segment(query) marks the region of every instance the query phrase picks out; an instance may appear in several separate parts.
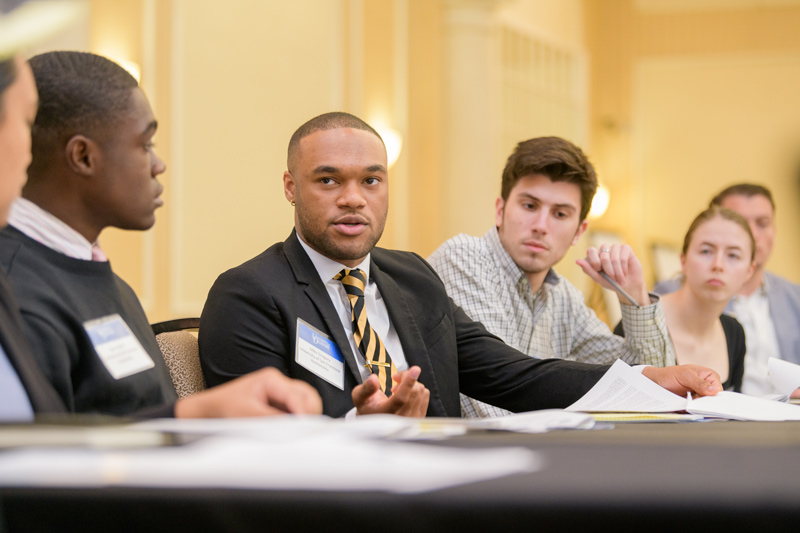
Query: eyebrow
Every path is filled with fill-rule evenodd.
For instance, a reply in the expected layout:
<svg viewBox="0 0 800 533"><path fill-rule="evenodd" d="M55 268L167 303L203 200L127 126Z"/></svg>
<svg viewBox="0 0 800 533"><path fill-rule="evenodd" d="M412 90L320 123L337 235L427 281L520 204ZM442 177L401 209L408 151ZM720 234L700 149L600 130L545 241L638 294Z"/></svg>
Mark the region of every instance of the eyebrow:
<svg viewBox="0 0 800 533"><path fill-rule="evenodd" d="M737 245L732 245L728 246L723 246L722 248L726 250L737 249L735 250L740 250L744 249L741 246ZM715 244L707 241L702 241L700 244L701 246L706 245L704 246L709 246L714 248L718 248L720 247Z"/></svg>
<svg viewBox="0 0 800 533"><path fill-rule="evenodd" d="M577 212L577 207L569 203L561 203L559 204L554 204L554 208L565 209L569 209ZM541 202L543 201L539 198L527 193L520 193L520 196L537 202Z"/></svg>
<svg viewBox="0 0 800 533"><path fill-rule="evenodd" d="M312 173L319 174L334 174L339 172L339 169L335 167L330 166L326 166L322 165L324 166L319 166L314 169Z"/></svg>
<svg viewBox="0 0 800 533"><path fill-rule="evenodd" d="M313 171L314 174L334 174L342 172L339 168L325 165L317 166ZM386 172L386 169L383 165L378 164L369 166L364 169L368 172Z"/></svg>

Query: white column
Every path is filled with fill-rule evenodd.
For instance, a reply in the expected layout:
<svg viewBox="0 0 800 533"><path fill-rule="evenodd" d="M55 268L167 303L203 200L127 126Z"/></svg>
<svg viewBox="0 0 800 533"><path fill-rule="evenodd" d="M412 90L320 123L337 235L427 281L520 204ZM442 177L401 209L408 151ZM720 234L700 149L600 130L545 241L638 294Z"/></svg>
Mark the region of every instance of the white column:
<svg viewBox="0 0 800 533"><path fill-rule="evenodd" d="M502 169L496 168L496 141L499 137L499 110L497 90L497 58L495 36L495 11L508 0L446 0L444 4L443 73L443 118L444 148L442 186L442 229L445 239L461 232L481 236L493 222L492 207L499 192L499 175Z"/></svg>

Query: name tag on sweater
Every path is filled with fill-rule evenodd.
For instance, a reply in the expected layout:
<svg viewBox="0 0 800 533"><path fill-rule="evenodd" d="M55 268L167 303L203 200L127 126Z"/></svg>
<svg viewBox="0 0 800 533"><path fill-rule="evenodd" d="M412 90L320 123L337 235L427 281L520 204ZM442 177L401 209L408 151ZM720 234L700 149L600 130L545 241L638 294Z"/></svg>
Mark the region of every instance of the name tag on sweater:
<svg viewBox="0 0 800 533"><path fill-rule="evenodd" d="M329 337L298 317L297 322L296 349L295 359L297 363L328 382L342 390L344 389L344 358L336 343Z"/></svg>
<svg viewBox="0 0 800 533"><path fill-rule="evenodd" d="M85 322L84 327L99 357L111 375L118 380L154 367L154 362L119 314L113 314L100 318Z"/></svg>

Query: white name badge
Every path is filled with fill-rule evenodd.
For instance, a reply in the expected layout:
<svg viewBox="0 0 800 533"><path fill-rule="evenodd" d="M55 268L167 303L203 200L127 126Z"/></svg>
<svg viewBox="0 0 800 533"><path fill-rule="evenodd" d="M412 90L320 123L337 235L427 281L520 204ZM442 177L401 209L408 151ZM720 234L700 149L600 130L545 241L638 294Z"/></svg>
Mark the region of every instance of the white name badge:
<svg viewBox="0 0 800 533"><path fill-rule="evenodd" d="M111 375L118 380L154 367L154 362L119 314L113 314L100 318L85 322L84 327L99 357Z"/></svg>
<svg viewBox="0 0 800 533"><path fill-rule="evenodd" d="M344 358L336 343L329 337L298 317L297 322L296 349L295 360L300 365L340 389L344 391Z"/></svg>

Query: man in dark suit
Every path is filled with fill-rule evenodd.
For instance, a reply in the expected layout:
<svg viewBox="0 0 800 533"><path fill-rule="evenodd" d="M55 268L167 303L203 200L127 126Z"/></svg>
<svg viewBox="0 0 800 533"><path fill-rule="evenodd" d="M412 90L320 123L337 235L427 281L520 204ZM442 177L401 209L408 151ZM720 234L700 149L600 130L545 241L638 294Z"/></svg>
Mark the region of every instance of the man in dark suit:
<svg viewBox="0 0 800 533"><path fill-rule="evenodd" d="M471 319L449 299L441 282L429 265L416 254L375 248L388 214L388 178L386 152L380 136L366 123L347 113L330 113L314 118L299 128L289 143L288 168L283 177L285 196L295 207L295 230L285 242L276 244L257 257L221 275L211 290L200 323L200 354L207 383L213 386L264 366L273 366L290 376L311 383L323 397L323 413L340 417L355 407L358 414L391 413L413 416L460 416L458 391L513 411L567 406L588 391L608 368L560 360L537 360L510 348ZM712 370L687 366L643 369L646 376L677 393L713 394L720 390L719 379Z"/></svg>

